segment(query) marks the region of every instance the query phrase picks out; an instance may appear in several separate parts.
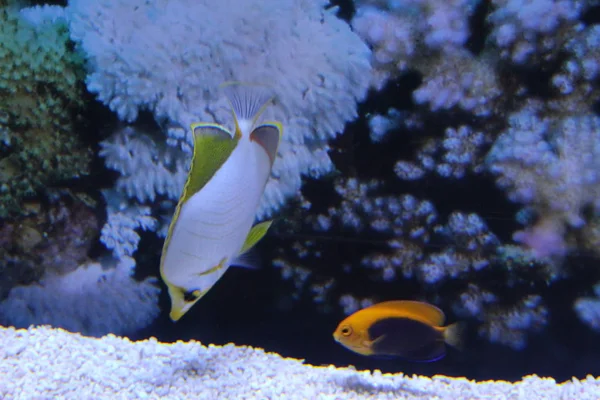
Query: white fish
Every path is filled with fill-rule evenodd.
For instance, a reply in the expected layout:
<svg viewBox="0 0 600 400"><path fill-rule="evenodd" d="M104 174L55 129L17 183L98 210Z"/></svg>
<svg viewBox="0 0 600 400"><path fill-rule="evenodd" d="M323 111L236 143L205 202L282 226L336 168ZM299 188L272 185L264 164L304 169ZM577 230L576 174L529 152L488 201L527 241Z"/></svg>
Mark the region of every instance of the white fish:
<svg viewBox="0 0 600 400"><path fill-rule="evenodd" d="M209 123L193 123L194 150L188 178L174 214L163 248L160 267L161 277L167 286L172 303L170 316L176 322L214 285L237 258L251 248L264 236L272 223L268 221L252 226L259 203L271 171L283 130L280 123L272 122L256 125L257 119L272 98L264 87L230 82L222 87L232 108L236 132L231 132L221 125Z"/></svg>

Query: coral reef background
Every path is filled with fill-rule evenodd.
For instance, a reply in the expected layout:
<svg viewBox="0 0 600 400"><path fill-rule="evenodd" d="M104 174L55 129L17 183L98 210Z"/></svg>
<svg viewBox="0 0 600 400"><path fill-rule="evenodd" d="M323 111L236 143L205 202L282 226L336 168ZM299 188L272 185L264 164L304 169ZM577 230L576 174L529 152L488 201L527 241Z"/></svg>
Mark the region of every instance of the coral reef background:
<svg viewBox="0 0 600 400"><path fill-rule="evenodd" d="M320 364L348 365L383 371L515 380L532 373L561 380L599 374L597 342L600 328L600 276L598 247L600 227L600 120L598 116L600 5L594 0L434 0L278 1L255 0L214 2L191 0L73 0L52 4L0 0L0 197L0 325L22 327L44 323L96 337L112 333L138 339L153 336L166 342L196 338L203 343L250 345ZM277 97L269 116L285 123L284 141L257 218L274 217L273 231L257 247L263 266L257 270L233 269L176 325L167 319L168 298L157 276L163 238L184 181L190 154L189 123L195 120L225 122L228 111L217 85L231 79L272 82ZM369 359L350 353L333 342L331 334L341 318L363 306L391 298L429 301L446 311L450 320L465 320L469 327L466 349L431 365ZM212 23L198 24L198 14Z"/></svg>

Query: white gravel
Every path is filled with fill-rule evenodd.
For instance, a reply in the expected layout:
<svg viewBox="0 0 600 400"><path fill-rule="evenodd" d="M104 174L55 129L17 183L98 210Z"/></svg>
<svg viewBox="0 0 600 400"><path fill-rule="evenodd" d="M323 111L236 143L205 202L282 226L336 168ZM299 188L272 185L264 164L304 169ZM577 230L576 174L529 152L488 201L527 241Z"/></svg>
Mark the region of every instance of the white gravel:
<svg viewBox="0 0 600 400"><path fill-rule="evenodd" d="M258 349L231 345L206 347L197 342L162 344L153 339L137 342L109 335L99 339L86 337L57 329L42 327L20 330L0 328L0 399L228 399L320 399L509 399L514 400L559 399L600 400L600 381L592 377L582 381L574 380L558 385L554 380L530 376L517 383L501 382L476 382L461 378L405 376L401 374L383 374L378 371L356 371L350 368L318 367L303 364L301 360L289 359Z"/></svg>

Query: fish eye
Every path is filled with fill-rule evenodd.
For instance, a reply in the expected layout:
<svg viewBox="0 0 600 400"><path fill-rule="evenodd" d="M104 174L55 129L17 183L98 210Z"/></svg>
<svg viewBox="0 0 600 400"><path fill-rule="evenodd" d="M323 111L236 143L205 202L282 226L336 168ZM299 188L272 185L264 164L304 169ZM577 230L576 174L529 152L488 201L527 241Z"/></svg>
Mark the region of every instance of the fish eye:
<svg viewBox="0 0 600 400"><path fill-rule="evenodd" d="M340 333L344 336L350 336L352 333L352 328L349 326L345 326L341 328Z"/></svg>

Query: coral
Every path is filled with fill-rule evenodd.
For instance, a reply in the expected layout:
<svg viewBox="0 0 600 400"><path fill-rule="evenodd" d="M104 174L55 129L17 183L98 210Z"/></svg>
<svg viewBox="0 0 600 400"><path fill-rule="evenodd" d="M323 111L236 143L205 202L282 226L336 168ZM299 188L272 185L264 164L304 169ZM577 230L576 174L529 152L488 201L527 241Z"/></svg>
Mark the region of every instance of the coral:
<svg viewBox="0 0 600 400"><path fill-rule="evenodd" d="M453 311L458 315L462 317L471 316L469 317L477 316L481 317L485 315L485 309L491 305L497 303L498 297L489 291L482 289L477 285L473 283L470 283L464 292L460 294L459 298L453 306Z"/></svg>
<svg viewBox="0 0 600 400"><path fill-rule="evenodd" d="M35 27L19 16L17 9L12 7L0 7L0 131L3 139L0 145L0 218L19 217L23 200L35 197L47 187L54 185L63 180L81 176L87 173L91 152L88 146L76 132L77 114L83 107L83 63L70 49L67 27L64 21L43 21Z"/></svg>
<svg viewBox="0 0 600 400"><path fill-rule="evenodd" d="M497 47L501 49L501 56L519 64L523 64L535 57L549 57L555 54L561 46L561 41L568 33L564 31L575 29L572 24L577 24L577 20L587 1L549 0L523 1L519 0L492 0L494 10L487 18L493 27L491 34L492 40Z"/></svg>
<svg viewBox="0 0 600 400"><path fill-rule="evenodd" d="M398 110L394 109L389 109L385 115L381 115L377 114L373 115L369 118L369 125L370 137L373 142L380 142L387 132L394 129L398 126L398 120L402 119L402 114Z"/></svg>
<svg viewBox="0 0 600 400"><path fill-rule="evenodd" d="M411 277L419 269L419 265L424 256L423 248L429 241L437 215L433 205L427 201L421 201L410 195L404 195L397 198L379 198L369 199L361 204L363 208L363 218L371 221L370 228L376 231L389 234L392 238L388 243L391 253L377 253L365 256L360 263L364 266L379 271L383 280L390 281L395 278L399 270L404 277Z"/></svg>
<svg viewBox="0 0 600 400"><path fill-rule="evenodd" d="M515 349L523 349L526 345L526 334L533 333L541 331L548 321L548 311L539 295L531 295L521 300L520 303L511 308L494 311L489 311L486 315L487 323L479 329L481 335L489 338L492 343L497 342L509 345Z"/></svg>
<svg viewBox="0 0 600 400"><path fill-rule="evenodd" d="M155 284L156 280L152 277L138 283L132 276L136 261L124 255L116 266L106 269L99 263L91 263L80 267L64 275L46 275L39 284L14 287L7 298L0 303L0 321L4 326L9 325L23 328L32 324L41 325L46 324L91 336L102 336L109 333L121 334L130 334L148 325L159 314L158 301L158 294L160 290Z"/></svg>
<svg viewBox="0 0 600 400"><path fill-rule="evenodd" d="M600 58L600 26L592 26L578 32L572 39L565 44L565 50L570 56L568 60L563 63L559 72L552 77L552 83L563 95L569 95L579 90L578 96L587 95L597 91L591 83L598 75L600 68L598 61Z"/></svg>
<svg viewBox="0 0 600 400"><path fill-rule="evenodd" d="M395 79L416 72L422 77L419 85L411 94L417 111L399 110L389 111L385 121L378 118L370 125L373 141L381 141L385 134L385 129L407 131L426 137L419 138L422 144L413 161L402 159L395 164L395 172L401 179L415 181L424 178L433 171L444 177L461 178L468 172L480 173L485 152L495 136L490 130L496 128L495 120L502 112L506 93L502 85L501 69L495 54L496 50L489 45L481 51L474 52L466 46L469 33L469 20L479 2L459 0L447 1L427 0L423 1L360 1L352 25L360 36L373 48L374 79L371 84L378 90ZM471 116L465 124L445 126L445 138L441 140L436 131L441 128L434 125L435 118L427 119L427 124L422 123L428 114L449 113ZM400 120L412 114L417 122L405 123Z"/></svg>
<svg viewBox="0 0 600 400"><path fill-rule="evenodd" d="M417 267L422 280L428 284L435 283L447 278L454 279L463 276L472 271L478 271L490 265L492 259L500 242L494 234L490 232L484 220L476 214L466 214L454 211L449 217L446 225L436 227L436 232L444 237L449 245L445 247L444 251L431 254Z"/></svg>
<svg viewBox="0 0 600 400"><path fill-rule="evenodd" d="M374 304L374 300L366 298L360 300L350 294L340 296L339 304L342 308L345 315L349 315L363 308L369 307Z"/></svg>
<svg viewBox="0 0 600 400"><path fill-rule="evenodd" d="M581 212L587 207L592 206L596 211L600 210L600 176L597 172L600 168L600 118L592 114L576 115L561 117L540 116L539 104L530 103L518 112L511 115L509 119L509 127L498 139L489 153L486 160L489 170L498 176L497 184L508 190L509 199L532 207L540 217L538 224L534 227L515 234L515 240L525 243L538 252L540 256L565 253L566 247L563 240L565 225L575 228L580 228L586 223Z"/></svg>
<svg viewBox="0 0 600 400"><path fill-rule="evenodd" d="M310 298L321 312L329 312L337 309L346 314L372 303L386 299L409 298L427 301L446 309L452 308L459 318L471 318L481 321L479 335L490 341L503 344L516 349L524 349L529 332L540 332L546 325L549 312L537 290L561 276L558 264L546 259L523 247L505 245L490 229L485 219L475 213L456 211L441 217L432 203L409 194L381 195L385 190L385 182L375 180L362 181L356 178L337 178L334 182L335 196L324 204L317 198L314 206L317 210L303 209L296 218L288 214L285 221L276 226L276 236L309 231L312 235L299 235L288 248L277 248L274 264L284 280L290 281L292 288L286 295L293 301L301 301L305 297ZM333 243L325 248L322 236ZM311 205L312 197L304 200ZM391 291L384 291L387 285Z"/></svg>
<svg viewBox="0 0 600 400"><path fill-rule="evenodd" d="M139 128L128 126L114 132L110 137L100 143L100 155L105 158L106 166L120 173L114 189L105 191L104 196L108 205L107 212L109 217L102 231L101 241L119 257L124 254L131 255L137 248L139 236L133 231L139 227L145 230L156 231L160 237L165 237L175 205L182 191L188 172L187 159L182 158L179 150L160 141L156 134L152 135ZM127 198L136 199L138 202L129 202ZM161 201L156 201L158 196ZM156 214L156 218L151 215Z"/></svg>
<svg viewBox="0 0 600 400"><path fill-rule="evenodd" d="M438 286L452 279L469 279L476 273L494 262L500 241L488 228L484 220L477 215L458 212L452 213L445 224L440 224L436 210L432 203L408 194L396 196L378 196L374 194L382 184L375 181L362 182L356 178L336 179L334 186L339 198L339 204L328 207L326 213L315 214L304 211L301 225L311 227L313 231L331 232L344 232L347 240L358 243L378 242L378 250L361 252L360 263L355 260L348 262L338 261L341 275L348 273L359 266L368 272L371 279L390 283L402 279L416 278L424 286ZM296 240L289 250L282 250L277 253L274 265L280 269L283 279L294 281L294 298L298 299L303 291L310 293L314 300L314 293L321 293L318 303L322 309L332 308L321 303L335 301L344 309L353 308L358 304L350 300L353 293L342 294L339 301L323 295L324 291L337 292L345 289L338 287L338 282L312 266L314 258L319 258L320 253L316 244L318 237L301 240ZM304 231L303 226L293 227L292 218L288 217L291 231ZM431 246L433 241L438 246Z"/></svg>
<svg viewBox="0 0 600 400"><path fill-rule="evenodd" d="M445 177L463 178L467 169L472 169L475 173L480 172L477 161L478 154L481 154L481 149L484 145L489 143L488 136L481 132L472 130L469 126L461 125L458 129L450 128L446 129L445 133L445 137L442 143L445 153L442 159L442 163L438 165L436 169L439 174Z"/></svg>
<svg viewBox="0 0 600 400"><path fill-rule="evenodd" d="M539 253L533 249L526 246L509 244L498 246L497 250L496 259L504 269L513 276L506 282L507 287L514 287L522 278L517 277L518 271L535 270L537 274L537 278L542 282L551 282L564 277L564 272L562 268L562 259L548 255L541 257ZM531 279L530 277L525 279Z"/></svg>
<svg viewBox="0 0 600 400"><path fill-rule="evenodd" d="M374 67L373 80L372 85L378 89L382 88L388 80L407 70L412 60L418 53L416 39L418 32L408 15L381 12L377 9L370 6L357 7L356 15L352 21L352 25L355 30L373 49L372 63Z"/></svg>
<svg viewBox="0 0 600 400"><path fill-rule="evenodd" d="M476 116L483 117L490 116L495 110L496 101L502 92L491 64L490 60L486 57L475 58L471 53L464 49L458 49L449 54L445 54L433 63L425 63L421 69L424 74L423 84L413 92L413 98L418 105L427 103L432 111L445 110L456 108L472 113Z"/></svg>
<svg viewBox="0 0 600 400"><path fill-rule="evenodd" d="M137 199L139 203L154 202L157 196L165 196L170 199L178 200L183 189L183 185L187 177L188 167L179 156L177 149L166 145L144 131L129 126L115 132L107 139L100 143L100 156L104 157L107 168L118 171L120 175L116 183L115 192L125 193L127 197Z"/></svg>
<svg viewBox="0 0 600 400"><path fill-rule="evenodd" d="M432 203L424 200L420 201L413 196L408 194L395 197L374 197L369 194L377 185L361 183L352 178L345 181L339 181L336 185L336 189L343 199L339 208L330 208L327 215L317 216L317 222L327 221L325 227L330 227L333 219L340 221L343 227L351 227L356 231L369 230L392 237L387 241L389 252L369 254L362 259L361 265L378 272L384 281L393 281L399 275L409 278L414 275L427 284L437 283L446 276L455 277L472 269L478 270L488 265L488 260L495 250L499 242L495 236L489 232L484 221L475 214L466 215L459 213L450 214L447 225L436 225L437 214ZM443 252L427 254L425 250L434 232L444 238L448 244Z"/></svg>
<svg viewBox="0 0 600 400"><path fill-rule="evenodd" d="M598 251L600 219L597 176L600 123L594 106L598 96L598 24L587 14L598 0L494 0L488 3L475 0L358 0L351 24L355 34L329 10L323 10L325 2L245 0L242 7L230 0L213 4L206 1L72 0L64 12L77 42L88 63L87 89L131 126L119 128L100 145L107 167L119 173L114 189L105 192L109 217L100 238L116 257L127 258L137 250L142 228L163 235L182 185L190 153L188 123L199 120L227 123L229 110L217 87L223 81L232 79L274 83L275 102L264 117L284 121L284 137L258 218L270 216L291 196L298 196L273 227L273 264L285 282L279 302L309 298L320 310L349 312L384 298L418 298L482 323L478 334L487 340L522 350L529 334L544 329L556 303L547 299L561 289L549 284L560 279L576 284L577 297L589 292L591 282L578 282L561 263L582 250ZM574 307L580 318L595 330L596 297L580 297ZM356 114L356 103L362 100L368 86L375 89L364 106L366 115L348 127L346 136L331 141ZM158 127L142 129L139 114L148 109ZM12 161L0 165L0 176L10 175L17 169ZM23 230L23 245L40 240L33 231ZM486 215L490 206L498 206L511 215ZM0 143L9 146L10 138L0 126ZM276 242L288 233L299 234L290 242ZM337 175L313 181L334 169ZM349 167L334 157L354 161ZM211 23L198 23L198 14ZM492 192L495 179L500 191Z"/></svg>
<svg viewBox="0 0 600 400"><path fill-rule="evenodd" d="M479 335L486 338L491 342L507 345L516 350L523 350L526 346L528 333L540 332L548 322L548 310L539 295L527 295L514 304L508 306L499 304L497 296L490 292L479 287L475 284L469 284L468 288L461 295L453 307L454 311L461 317L473 317L482 322L478 329Z"/></svg>
<svg viewBox="0 0 600 400"><path fill-rule="evenodd" d="M416 157L417 163L403 160L396 161L394 171L401 180L414 180L421 179L427 172L434 171L441 177L461 179L468 172L479 173L483 170L481 162L485 155L483 148L491 142L490 135L479 131L475 131L467 125L462 125L457 128L450 127L445 130L443 141L428 140L419 150Z"/></svg>
<svg viewBox="0 0 600 400"><path fill-rule="evenodd" d="M442 399L464 399L489 398L501 399L524 398L531 400L557 398L587 400L597 399L600 395L598 380L590 376L583 380L573 379L558 385L553 379L527 376L518 382L494 381L478 382L460 378L437 375L432 378L414 375L410 377L403 374L383 374L379 371L358 371L352 368L317 367L256 348L247 347L203 345L194 341L186 343L164 344L153 339L136 342L110 335L97 340L59 330L43 327L24 330L0 329L0 340L7 345L0 348L0 372L4 378L0 384L0 395L7 398L72 397L110 399L122 396L129 398L148 397L152 398L205 399L221 398L242 399L303 399L330 398L356 400L437 398ZM23 371L39 371L35 374L28 374Z"/></svg>
<svg viewBox="0 0 600 400"><path fill-rule="evenodd" d="M223 81L236 80L267 83L274 82L275 105L267 110L266 117L283 121L285 133L258 215L266 217L283 205L286 198L296 194L301 185L301 175L318 176L330 171L332 166L327 153L327 141L342 130L345 122L356 117L356 102L362 100L366 92L370 75L369 50L351 30L330 11L323 10L327 1L271 1L245 0L242 7L239 1L214 2L183 0L164 2L147 2L140 0L106 0L95 2L75 0L69 2L66 13L70 21L71 35L86 55L90 71L86 81L87 87L124 120L131 122L136 119L140 110L147 109L152 111L156 120L168 128L165 142L183 149L175 157L185 162L189 158L190 122L213 121L224 123L230 121L230 111L218 87ZM202 15L208 23L198 23L197 15ZM261 24L249 23L261 19ZM173 178L179 184L179 175Z"/></svg>
<svg viewBox="0 0 600 400"><path fill-rule="evenodd" d="M424 75L424 82L413 95L417 103L429 103L432 110L447 109L457 106L468 111L473 111L478 115L487 115L491 113L494 101L501 93L495 74L491 72L490 59L486 56L476 57L463 48L468 36L468 19L477 3L466 0L443 1L439 0L426 1L386 2L358 1L356 14L352 21L352 25L357 32L373 49L373 60L374 72L372 85L379 89L388 81L407 71L416 69ZM373 7L375 2L380 7Z"/></svg>
<svg viewBox="0 0 600 400"><path fill-rule="evenodd" d="M317 238L295 240L291 250L277 252L277 262L286 278L294 281L295 297L319 292L319 310L324 301L348 311L361 307L361 301L403 297L430 301L445 310L453 303L455 313L481 321L480 335L488 340L522 350L529 332L541 332L547 324L555 280L571 279L585 291L589 282L576 282L566 256L579 257L579 250L590 250L597 255L600 241L598 197L599 121L597 113L599 59L597 49L599 31L597 21L589 15L598 1L525 0L467 1L416 1L358 0L351 25L372 49L373 88L383 91L365 105L364 135L352 126L350 143L335 141L332 153L345 154L336 167L344 175L335 182L335 195L320 202L310 193L329 193L331 184L315 184L305 191L305 203L315 206L303 210L303 222L296 225L287 221L293 231L306 232L308 226L330 236L343 236L338 245L324 246ZM586 312L584 320L595 313L591 298L585 298ZM494 179L506 198L492 190ZM326 253L331 249L338 255L335 260ZM356 165L343 165L344 160L356 161ZM395 183L392 172L403 181ZM337 262L337 269L327 267Z"/></svg>
<svg viewBox="0 0 600 400"><path fill-rule="evenodd" d="M574 310L582 321L596 331L600 331L600 283L596 283L594 286L594 297L581 297L577 299L573 305Z"/></svg>
<svg viewBox="0 0 600 400"><path fill-rule="evenodd" d="M102 228L101 235L101 240L117 259L127 256L131 256L137 249L140 237L135 229L152 230L156 229L157 221L150 214L150 208L146 206L130 205L120 193L110 190L104 190L103 195L107 202L107 210L108 216L107 221Z"/></svg>

